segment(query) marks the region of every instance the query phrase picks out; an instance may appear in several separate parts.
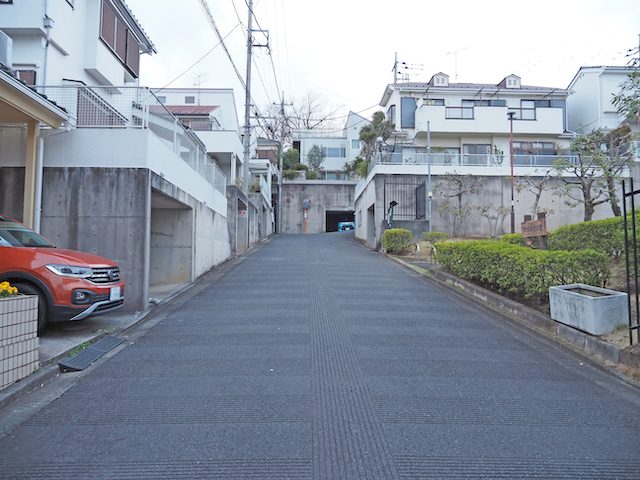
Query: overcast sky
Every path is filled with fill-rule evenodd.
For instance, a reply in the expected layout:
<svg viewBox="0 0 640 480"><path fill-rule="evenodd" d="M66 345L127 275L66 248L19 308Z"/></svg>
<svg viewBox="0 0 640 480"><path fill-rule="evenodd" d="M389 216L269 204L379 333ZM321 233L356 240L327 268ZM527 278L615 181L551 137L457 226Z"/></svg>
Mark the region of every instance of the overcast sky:
<svg viewBox="0 0 640 480"><path fill-rule="evenodd" d="M254 48L252 96L259 111L279 100L283 91L287 102L301 98L309 91L320 93L328 104L369 117L375 111L387 84L393 82L394 55L413 68L404 71L411 81L428 81L434 73L445 72L452 82L485 83L496 84L511 73L521 76L523 85L566 88L581 66L626 65L629 48L637 52L640 30L640 0L484 0L431 1L423 0L398 0L386 2L367 0L254 0L254 30L268 30L270 49ZM156 47L158 54L142 56L140 85L155 87L173 87L234 88L241 124L243 120L244 92L231 64L208 21L198 0L125 0ZM242 77L246 70L246 50L247 2L243 0L208 0L209 8ZM257 43L268 43L263 35L255 33Z"/></svg>

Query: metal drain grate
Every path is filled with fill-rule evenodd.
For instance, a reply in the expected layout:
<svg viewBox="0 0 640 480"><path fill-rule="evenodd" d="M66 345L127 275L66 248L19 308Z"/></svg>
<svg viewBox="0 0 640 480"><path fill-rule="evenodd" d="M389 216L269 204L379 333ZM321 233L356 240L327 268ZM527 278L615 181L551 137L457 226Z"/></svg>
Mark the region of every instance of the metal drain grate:
<svg viewBox="0 0 640 480"><path fill-rule="evenodd" d="M79 371L83 370L92 364L105 354L119 345L124 342L123 338L111 336L106 336L75 355L59 362L59 367L62 372Z"/></svg>

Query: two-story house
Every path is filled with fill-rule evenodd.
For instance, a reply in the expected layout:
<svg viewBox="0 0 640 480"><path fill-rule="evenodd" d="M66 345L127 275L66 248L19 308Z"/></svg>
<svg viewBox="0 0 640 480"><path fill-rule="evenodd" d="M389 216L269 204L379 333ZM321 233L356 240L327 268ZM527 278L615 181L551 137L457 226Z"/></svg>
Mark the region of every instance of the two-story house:
<svg viewBox="0 0 640 480"><path fill-rule="evenodd" d="M612 66L592 66L580 68L568 86L567 108L569 121L568 127L571 131L587 133L599 129L610 131L624 123L629 123L633 131L638 132L638 120L629 122L624 116L618 113L617 108L613 103L614 96L620 93L622 84L628 79L628 75L634 70L630 67Z"/></svg>
<svg viewBox="0 0 640 480"><path fill-rule="evenodd" d="M509 208L512 204L511 177L544 176L559 156L566 157L572 135L567 128L566 89L522 85L520 77L511 74L496 84L450 83L447 74L438 73L427 83L398 83L387 85L379 105L394 129L393 135L385 142L380 142L379 151L370 164L368 177L359 184L356 191L356 235L372 245L379 245L382 233L388 225L389 214L393 214L394 225L412 230L417 238L423 231L450 231L449 221L441 209L458 208L457 199L447 187L447 175L480 179L477 193L465 192L461 198L466 203L476 206ZM561 200L548 193L540 199L544 207L556 212L549 222L551 226L574 222L577 214L564 206ZM512 194L517 230L531 206L531 196L526 190ZM467 233L489 234L490 225L476 210L469 216Z"/></svg>
<svg viewBox="0 0 640 480"><path fill-rule="evenodd" d="M338 130L315 129L297 130L292 131L293 147L299 151L301 163L308 165L308 155L313 146L319 146L325 159L319 169L319 178L325 180L346 180L348 175L345 171L345 163L351 162L360 154L361 150L359 135L363 126L368 125L370 121L354 112L350 112L343 128Z"/></svg>
<svg viewBox="0 0 640 480"><path fill-rule="evenodd" d="M51 130L41 125L35 178L41 178L40 193L34 188L34 202L0 203L0 211L20 219L40 218L32 223L48 238L59 246L101 254L117 262L126 281L125 309L145 309L150 298L174 291L230 257L231 249L227 217L226 176L193 129L185 127L149 89L138 85L139 55L154 53L155 47L123 0L46 0L42 2L0 2L0 32L11 40L11 71L66 111L67 129ZM20 128L2 125L2 147L0 151L0 189L13 199L25 197L24 183L13 180L25 177L25 148L33 148Z"/></svg>

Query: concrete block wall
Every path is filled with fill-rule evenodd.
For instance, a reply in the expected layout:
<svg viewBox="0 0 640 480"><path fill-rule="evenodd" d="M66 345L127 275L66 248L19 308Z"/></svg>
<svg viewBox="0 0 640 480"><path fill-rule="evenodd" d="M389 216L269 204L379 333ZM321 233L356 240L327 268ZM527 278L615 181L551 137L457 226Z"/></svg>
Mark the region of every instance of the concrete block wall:
<svg viewBox="0 0 640 480"><path fill-rule="evenodd" d="M38 320L38 296L19 296L17 297L0 299L0 390L31 374L39 365L39 339L37 335Z"/></svg>

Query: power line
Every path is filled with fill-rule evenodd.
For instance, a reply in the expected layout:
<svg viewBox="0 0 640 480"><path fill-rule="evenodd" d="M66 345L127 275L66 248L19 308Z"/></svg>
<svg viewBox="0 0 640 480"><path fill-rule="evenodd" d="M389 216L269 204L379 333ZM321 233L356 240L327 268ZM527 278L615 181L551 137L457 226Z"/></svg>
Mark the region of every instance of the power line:
<svg viewBox="0 0 640 480"><path fill-rule="evenodd" d="M166 88L184 75L193 68L216 49L220 45L223 43L220 41L215 45L206 53L199 59L193 64L189 67L183 72L168 83L163 87L158 90L158 92ZM225 39L241 24L237 24L224 38Z"/></svg>
<svg viewBox="0 0 640 480"><path fill-rule="evenodd" d="M210 11L206 0L199 0L199 2L206 15L211 27L213 28L220 41L220 45L221 44L226 54L229 59L240 82L244 89L246 90L246 84L242 76L238 70L224 42L224 39L221 34Z"/></svg>

